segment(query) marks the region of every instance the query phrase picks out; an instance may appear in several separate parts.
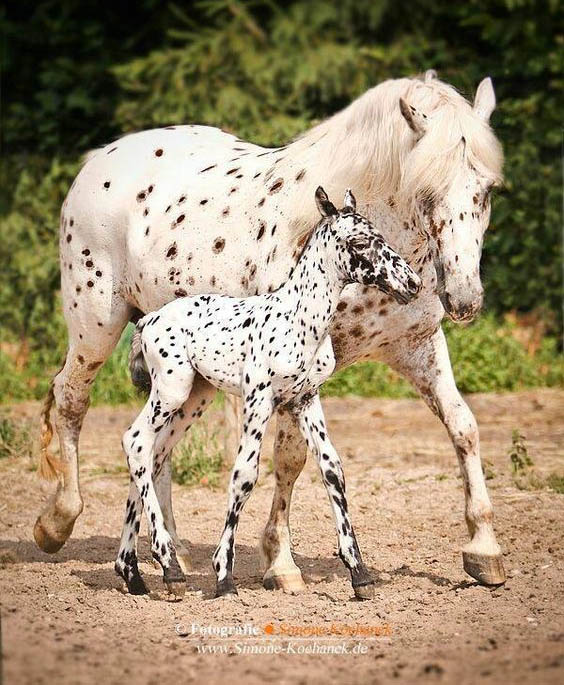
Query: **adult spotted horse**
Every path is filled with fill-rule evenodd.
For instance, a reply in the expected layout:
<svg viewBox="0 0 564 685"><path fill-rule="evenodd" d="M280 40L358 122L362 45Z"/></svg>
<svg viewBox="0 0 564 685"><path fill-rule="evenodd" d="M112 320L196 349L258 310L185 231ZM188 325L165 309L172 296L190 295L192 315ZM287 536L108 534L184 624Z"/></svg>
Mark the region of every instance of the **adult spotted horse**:
<svg viewBox="0 0 564 685"><path fill-rule="evenodd" d="M34 527L35 540L44 551L55 552L66 542L83 507L78 475L78 439L94 376L115 347L126 324L178 297L211 292L245 296L275 290L287 277L302 250L317 210L311 198L320 184L337 197L350 185L356 189L360 210L372 220L386 239L418 272L424 284L418 300L402 308L390 297L354 284L345 289L331 333L338 369L365 358L385 362L409 380L444 424L455 447L462 473L470 540L463 549L464 569L482 584L500 584L505 578L501 553L494 534L492 509L481 468L478 428L473 415L456 388L441 323L445 313L455 321L470 321L480 309L483 294L479 270L483 237L490 217L490 189L501 180L502 150L488 123L496 101L490 78L479 83L473 105L430 71L420 78L389 80L371 89L346 108L282 148L264 149L214 128L199 126L173 126L132 134L89 154L63 205L60 223L62 297L70 341L64 367L55 377L42 416L42 473L58 479L58 488ZM304 582L290 551L289 511L293 485L305 462L306 446L290 414L280 412L275 447L275 489L272 509L261 541L266 586L298 591ZM189 399L159 438L157 449L168 450L175 432L186 430L212 400L216 389L198 376ZM167 467L157 478L156 489L166 525L185 567L189 559L176 534L170 496L170 472ZM56 404L60 457L49 456L47 449L52 433L48 410Z"/></svg>

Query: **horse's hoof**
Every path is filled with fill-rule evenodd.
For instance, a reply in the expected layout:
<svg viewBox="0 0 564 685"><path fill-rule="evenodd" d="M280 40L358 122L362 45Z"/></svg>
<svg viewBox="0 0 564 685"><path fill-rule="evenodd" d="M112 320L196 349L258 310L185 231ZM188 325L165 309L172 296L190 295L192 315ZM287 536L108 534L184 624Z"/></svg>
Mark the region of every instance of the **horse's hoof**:
<svg viewBox="0 0 564 685"><path fill-rule="evenodd" d="M361 600L370 600L374 598L375 594L375 587L374 582L370 582L365 584L353 587L356 599Z"/></svg>
<svg viewBox="0 0 564 685"><path fill-rule="evenodd" d="M58 552L62 548L72 531L72 525L66 537L54 536L42 522L42 517L40 516L36 521L33 531L35 541L39 548L45 552L51 554Z"/></svg>
<svg viewBox="0 0 564 685"><path fill-rule="evenodd" d="M296 573L281 574L267 573L263 579L263 587L268 590L282 590L286 593L291 594L297 594L302 592L307 588L299 571Z"/></svg>
<svg viewBox="0 0 564 685"><path fill-rule="evenodd" d="M502 555L496 555L492 556L469 552L463 552L463 566L466 573L483 585L490 586L497 586L506 583L506 576L504 568Z"/></svg>
<svg viewBox="0 0 564 685"><path fill-rule="evenodd" d="M165 579L166 586L169 593L177 597L183 597L186 591L186 578L180 579L169 580Z"/></svg>
<svg viewBox="0 0 564 685"><path fill-rule="evenodd" d="M227 576L227 577L220 581L217 581L215 598L226 597L234 597L238 595L238 593L233 581L232 577Z"/></svg>

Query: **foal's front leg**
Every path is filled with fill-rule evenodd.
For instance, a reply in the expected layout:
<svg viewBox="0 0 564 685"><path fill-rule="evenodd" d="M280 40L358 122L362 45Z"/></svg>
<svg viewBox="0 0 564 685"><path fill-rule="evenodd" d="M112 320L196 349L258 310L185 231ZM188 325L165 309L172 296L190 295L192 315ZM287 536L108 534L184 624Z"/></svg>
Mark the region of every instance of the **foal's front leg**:
<svg viewBox="0 0 564 685"><path fill-rule="evenodd" d="M340 458L328 436L319 395L316 395L313 400L296 412L300 429L309 448L316 456L333 511L337 529L339 549L339 556L351 574L351 580L355 595L359 599L371 599L374 595L374 581L363 562L349 515L345 491L345 481Z"/></svg>
<svg viewBox="0 0 564 685"><path fill-rule="evenodd" d="M272 396L269 381L267 387L260 391L257 385L251 388L245 388L245 402L243 410L243 423L240 443L231 476L229 488L228 509L223 532L218 546L213 555L213 565L217 578L216 597L237 593L233 580L234 538L241 512L258 478L260 452L265 428L273 410Z"/></svg>

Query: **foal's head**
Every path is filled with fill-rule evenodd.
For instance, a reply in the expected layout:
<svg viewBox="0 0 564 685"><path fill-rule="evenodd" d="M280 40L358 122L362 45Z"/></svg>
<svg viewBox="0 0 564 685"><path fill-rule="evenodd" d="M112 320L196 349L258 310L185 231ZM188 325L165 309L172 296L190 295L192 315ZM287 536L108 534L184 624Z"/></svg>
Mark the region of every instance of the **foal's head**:
<svg viewBox="0 0 564 685"><path fill-rule="evenodd" d="M336 242L337 253L336 258L339 269L347 281L369 286L375 286L394 297L398 302L405 304L414 298L419 292L421 285L420 279L403 258L394 251L366 218L356 213L356 201L350 189L346 191L343 209L337 210L328 197L323 188L318 187L315 194L317 206L322 216L321 225L328 227Z"/></svg>

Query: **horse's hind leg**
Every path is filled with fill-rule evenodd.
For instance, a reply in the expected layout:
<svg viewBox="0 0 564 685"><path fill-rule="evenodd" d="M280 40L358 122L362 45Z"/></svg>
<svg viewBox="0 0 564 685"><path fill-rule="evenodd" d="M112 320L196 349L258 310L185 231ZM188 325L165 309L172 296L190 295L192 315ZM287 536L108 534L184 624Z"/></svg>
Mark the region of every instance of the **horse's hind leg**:
<svg viewBox="0 0 564 685"><path fill-rule="evenodd" d="M265 569L263 584L266 589L281 589L289 593L296 593L306 589L300 570L293 560L290 541L289 515L292 493L295 481L303 469L306 459L306 446L294 417L287 410L279 410L277 417L277 433L274 451L275 487L270 515L262 536L260 547L261 558Z"/></svg>
<svg viewBox="0 0 564 685"><path fill-rule="evenodd" d="M34 528L34 537L39 547L48 553L54 553L62 547L72 532L74 524L83 508L79 485L78 454L78 442L83 420L89 405L89 395L91 386L99 369L113 351L128 320L130 311L124 302L112 310L111 317L96 316L96 311L93 306L88 317L86 306L82 310L82 317L79 322L69 321L69 346L64 366L54 379L43 415L41 470L44 477L59 480L56 492L38 518ZM54 402L57 412L56 425L60 447L60 457L56 460L46 452L52 432L49 416L50 405Z"/></svg>

